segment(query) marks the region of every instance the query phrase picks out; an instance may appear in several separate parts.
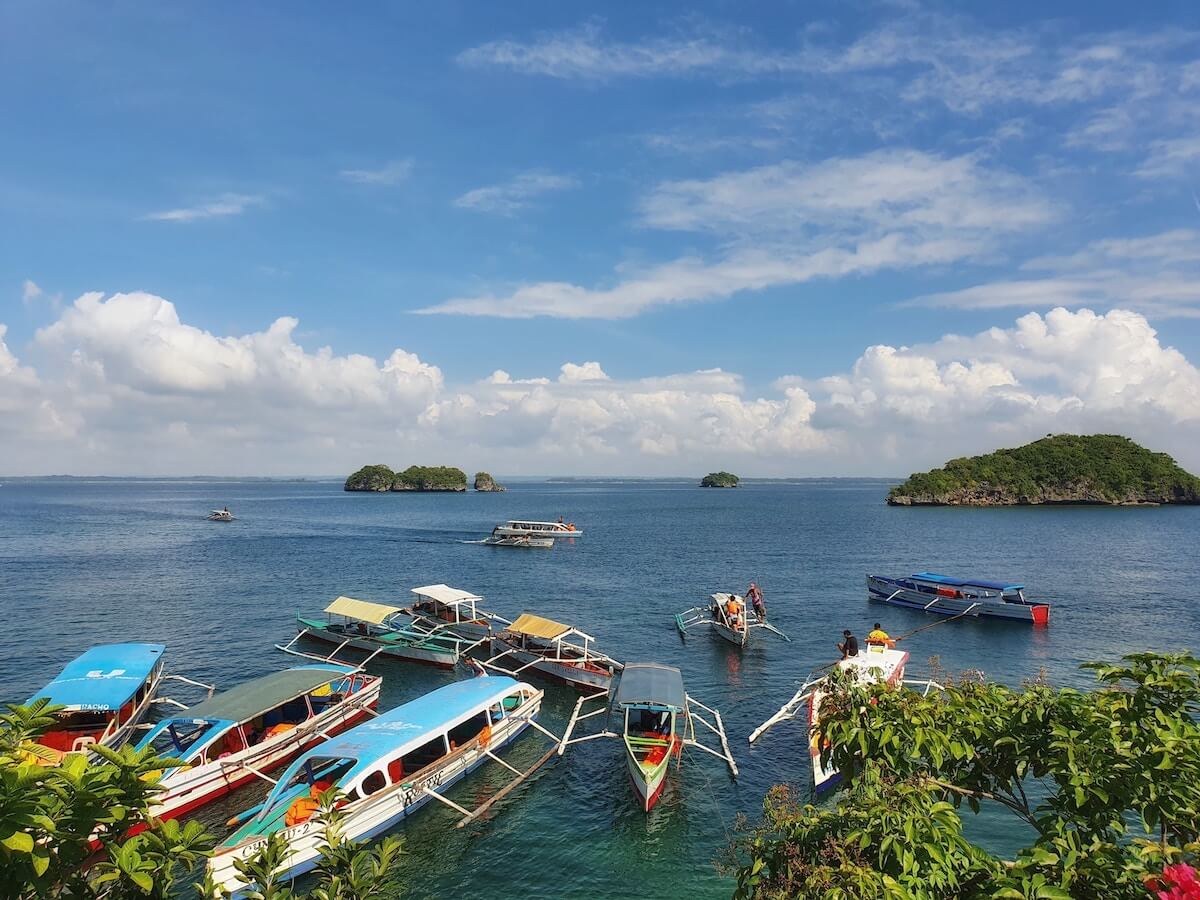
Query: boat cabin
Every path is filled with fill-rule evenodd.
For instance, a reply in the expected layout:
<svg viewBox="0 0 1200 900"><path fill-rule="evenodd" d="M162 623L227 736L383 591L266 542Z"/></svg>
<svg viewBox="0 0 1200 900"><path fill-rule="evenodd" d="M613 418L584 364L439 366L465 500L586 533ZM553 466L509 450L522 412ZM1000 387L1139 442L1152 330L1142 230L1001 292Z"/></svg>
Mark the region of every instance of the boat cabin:
<svg viewBox="0 0 1200 900"><path fill-rule="evenodd" d="M312 664L288 669L248 681L192 707L185 712L160 721L137 744L138 749L153 747L158 754L184 760L193 767L237 753L293 730L378 679L346 666L331 664ZM164 779L176 770L164 772Z"/></svg>
<svg viewBox="0 0 1200 900"><path fill-rule="evenodd" d="M902 586L933 597L938 596L949 598L975 601L986 600L1026 605L1030 605L1023 592L1025 586L1021 584L999 581L961 579L934 573L925 572L912 575L907 581L901 580L896 583Z"/></svg>
<svg viewBox="0 0 1200 900"><path fill-rule="evenodd" d="M60 753L85 751L93 744L120 745L144 715L154 699L163 674L162 656L166 645L145 643L120 643L93 647L69 663L54 680L27 700L27 704L43 698L64 708L55 714L56 724L38 738L38 743Z"/></svg>
<svg viewBox="0 0 1200 900"><path fill-rule="evenodd" d="M413 611L451 627L466 626L472 631L489 631L494 621L499 625L508 625L507 621L494 614L479 609L477 605L484 602L483 598L473 593L443 584L436 584L410 589L418 599L411 607Z"/></svg>
<svg viewBox="0 0 1200 900"><path fill-rule="evenodd" d="M493 533L506 534L526 534L556 536L577 536L583 533L581 529L577 528L573 522L565 523L561 521L557 522L548 522L529 520L508 520L505 524L498 526Z"/></svg>

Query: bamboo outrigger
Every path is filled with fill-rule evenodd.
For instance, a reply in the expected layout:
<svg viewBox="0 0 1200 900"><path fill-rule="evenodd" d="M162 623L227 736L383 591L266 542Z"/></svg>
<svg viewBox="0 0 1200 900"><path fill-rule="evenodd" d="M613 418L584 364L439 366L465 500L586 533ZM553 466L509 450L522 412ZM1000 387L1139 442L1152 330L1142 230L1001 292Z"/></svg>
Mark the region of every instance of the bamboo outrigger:
<svg viewBox="0 0 1200 900"><path fill-rule="evenodd" d="M695 747L724 761L735 779L739 770L732 755L719 711L709 707L687 694L678 668L653 663L630 663L625 665L615 697L609 704L611 692L606 690L579 698L558 748L560 755L571 745L600 738L623 738L626 765L643 811L650 811L663 793L671 756L679 766L684 747ZM584 720L607 714L604 729L595 733L572 737L575 727ZM697 723L719 740L719 750L705 744L697 738ZM608 729L612 714L619 710L622 715L622 732L618 733ZM584 712L584 706L603 702L600 707Z"/></svg>
<svg viewBox="0 0 1200 900"><path fill-rule="evenodd" d="M481 664L492 670L516 677L530 669L559 679L574 687L607 689L615 673L622 669L622 663L592 648L593 637L574 627L527 613L520 616L492 638L492 649L501 651Z"/></svg>
<svg viewBox="0 0 1200 900"><path fill-rule="evenodd" d="M476 640L487 637L511 624L509 620L481 608L484 599L477 594L443 584L436 584L410 589L417 599L405 611L413 616L413 628L424 632L447 631L459 637Z"/></svg>
<svg viewBox="0 0 1200 900"><path fill-rule="evenodd" d="M721 592L711 594L710 604L689 609L675 616L676 625L682 637L687 635L687 629L708 624L723 639L740 647L747 646L752 629L766 630L790 642L790 638L779 629L769 623L748 606L742 596Z"/></svg>

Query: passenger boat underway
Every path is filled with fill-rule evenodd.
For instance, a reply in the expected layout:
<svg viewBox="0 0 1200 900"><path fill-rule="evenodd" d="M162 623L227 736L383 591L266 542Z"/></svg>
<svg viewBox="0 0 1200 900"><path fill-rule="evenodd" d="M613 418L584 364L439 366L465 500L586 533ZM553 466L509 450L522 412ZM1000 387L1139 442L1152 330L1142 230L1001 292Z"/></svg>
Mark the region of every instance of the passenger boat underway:
<svg viewBox="0 0 1200 900"><path fill-rule="evenodd" d="M464 639L452 633L422 629L405 609L340 596L325 608L326 620L297 615L299 631L293 640L277 649L326 662L337 663L337 653L347 647L369 652L369 656L358 667L364 666L378 654L451 669L467 651L482 642ZM327 658L319 658L291 649L295 643L306 636L337 645Z"/></svg>
<svg viewBox="0 0 1200 900"><path fill-rule="evenodd" d="M482 663L487 668L516 677L531 669L556 678L574 687L607 689L615 672L622 668L621 663L592 648L593 637L574 627L530 614L523 614L492 638L492 651L499 653Z"/></svg>
<svg viewBox="0 0 1200 900"><path fill-rule="evenodd" d="M227 507L221 510L212 510L206 518L210 521L232 522L236 519Z"/></svg>
<svg viewBox="0 0 1200 900"><path fill-rule="evenodd" d="M535 720L544 694L530 685L505 677L481 677L449 684L384 713L302 754L283 774L263 804L243 814L251 817L216 850L208 864L216 887L233 892L247 889L235 865L261 851L270 835L281 834L288 850L274 878L284 882L314 869L325 846L324 828L312 817L319 807L317 796L336 788L345 841L369 840L385 832L432 799L452 807L469 822L555 754L553 747L540 761L472 812L445 797L442 792L489 759L503 762L494 754L530 726L545 732Z"/></svg>
<svg viewBox="0 0 1200 900"><path fill-rule="evenodd" d="M573 522L564 524L561 520L557 522L546 522L527 520L510 520L503 524L495 527L492 534L499 536L528 535L546 537L577 537L582 535L582 530L576 527Z"/></svg>
<svg viewBox="0 0 1200 900"><path fill-rule="evenodd" d="M790 638L774 626L759 618L756 612L747 605L743 597L728 593L712 593L709 606L694 607L676 615L675 621L680 634L685 636L689 628L708 625L723 639L740 647L746 647L752 629L761 629L769 631L790 642Z"/></svg>
<svg viewBox="0 0 1200 900"><path fill-rule="evenodd" d="M578 700L558 750L561 755L569 745L604 737L621 738L625 749L624 759L641 808L648 813L661 797L672 756L678 768L684 747L694 747L723 760L735 778L739 772L729 748L720 713L698 701L686 693L680 671L676 668L655 663L630 663L625 665L611 707L607 702L611 692L603 691ZM608 718L603 731L571 738L576 725L585 719L606 714ZM719 741L720 750L709 746L697 739L696 724L702 726ZM623 718L621 734L609 730L607 723L615 712ZM586 704L603 701L602 706L583 713Z"/></svg>
<svg viewBox="0 0 1200 900"><path fill-rule="evenodd" d="M182 760L182 765L163 771L149 815L159 819L177 818L284 764L296 754L351 726L378 704L382 678L346 666L327 664L312 664L283 670L248 681L161 721L137 743L137 749L152 747L159 755ZM144 823L131 830L130 835L144 829Z"/></svg>
<svg viewBox="0 0 1200 900"><path fill-rule="evenodd" d="M490 536L481 542L485 545L490 546L535 549L551 549L554 545L554 538L523 533L517 534L501 534L498 526Z"/></svg>
<svg viewBox="0 0 1200 900"><path fill-rule="evenodd" d="M780 722L792 719L802 710L807 710L809 751L816 791L821 791L835 786L841 774L821 760L822 746L819 729L822 703L828 692L829 678L828 674L819 676L811 675L783 707L751 733L748 742L753 743L769 729ZM868 642L865 651L839 661L833 666L848 673L857 683L865 685L880 682L895 687L907 685L927 692L941 687L932 681L905 680L904 674L909 654L894 648L890 642Z"/></svg>
<svg viewBox="0 0 1200 900"><path fill-rule="evenodd" d="M125 743L151 707L163 678L163 656L166 645L147 643L117 643L93 647L69 663L55 679L27 700L27 704L43 699L65 708L54 714L57 723L38 737L37 743L51 752L36 754L41 762L54 762L69 752L86 752L94 745L116 748Z"/></svg>
<svg viewBox="0 0 1200 900"><path fill-rule="evenodd" d="M948 576L925 572L902 578L894 578L872 575L866 577L869 596L872 600L943 615L1000 618L1042 625L1048 624L1050 606L1046 603L1030 601L1024 595L1024 585L1015 583L953 578Z"/></svg>
<svg viewBox="0 0 1200 900"><path fill-rule="evenodd" d="M446 630L459 637L476 640L487 637L511 624L509 620L480 608L484 600L478 595L443 584L437 584L410 589L417 599L407 610L414 616L414 628L421 630Z"/></svg>

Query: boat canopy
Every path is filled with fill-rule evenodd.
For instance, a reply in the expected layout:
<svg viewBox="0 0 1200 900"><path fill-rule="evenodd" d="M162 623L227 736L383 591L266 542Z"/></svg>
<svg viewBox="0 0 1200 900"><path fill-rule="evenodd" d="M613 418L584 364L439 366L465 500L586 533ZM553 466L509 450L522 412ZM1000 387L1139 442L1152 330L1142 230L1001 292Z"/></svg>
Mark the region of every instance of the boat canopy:
<svg viewBox="0 0 1200 900"><path fill-rule="evenodd" d="M1017 583L972 579L961 579L938 574L925 572L912 575L912 578L943 584L955 587L978 587L1000 591L1024 589L1024 585Z"/></svg>
<svg viewBox="0 0 1200 900"><path fill-rule="evenodd" d="M166 648L161 644L139 643L119 643L93 647L69 663L54 680L27 700L27 704L43 698L71 709L83 709L101 711L116 711L132 698L150 677Z"/></svg>
<svg viewBox="0 0 1200 900"><path fill-rule="evenodd" d="M454 588L444 584L438 584L410 589L412 593L422 597L428 598L448 606L452 606L471 601L482 601L483 598L470 592Z"/></svg>
<svg viewBox="0 0 1200 900"><path fill-rule="evenodd" d="M553 640L575 630L570 626L531 614L523 613L505 630L534 637Z"/></svg>
<svg viewBox="0 0 1200 900"><path fill-rule="evenodd" d="M388 618L397 613L401 612L401 608L354 599L344 596L340 596L325 608L325 612L340 615L360 621L375 624L383 624Z"/></svg>
<svg viewBox="0 0 1200 900"><path fill-rule="evenodd" d="M624 668L616 695L616 703L623 706L636 705L661 706L681 712L686 706L686 695L680 669L656 663L627 663Z"/></svg>
<svg viewBox="0 0 1200 900"><path fill-rule="evenodd" d="M347 666L331 664L315 664L285 669L238 685L190 708L186 712L172 718L177 720L188 721L204 719L243 722L311 691L340 677L352 675L355 670Z"/></svg>

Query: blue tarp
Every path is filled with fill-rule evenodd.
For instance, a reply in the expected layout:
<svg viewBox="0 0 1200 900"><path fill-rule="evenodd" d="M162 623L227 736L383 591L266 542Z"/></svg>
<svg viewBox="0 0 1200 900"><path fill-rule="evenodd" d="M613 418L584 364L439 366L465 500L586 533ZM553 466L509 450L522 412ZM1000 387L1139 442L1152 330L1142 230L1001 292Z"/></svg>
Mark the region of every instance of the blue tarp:
<svg viewBox="0 0 1200 900"><path fill-rule="evenodd" d="M93 647L68 664L56 679L28 699L26 704L45 697L55 704L73 708L103 711L115 711L127 702L147 680L166 649L163 644L135 643L120 643Z"/></svg>
<svg viewBox="0 0 1200 900"><path fill-rule="evenodd" d="M938 574L925 572L913 575L912 578L958 587L972 586L1001 591L1023 589L1024 585L1016 583L971 579L961 579Z"/></svg>

